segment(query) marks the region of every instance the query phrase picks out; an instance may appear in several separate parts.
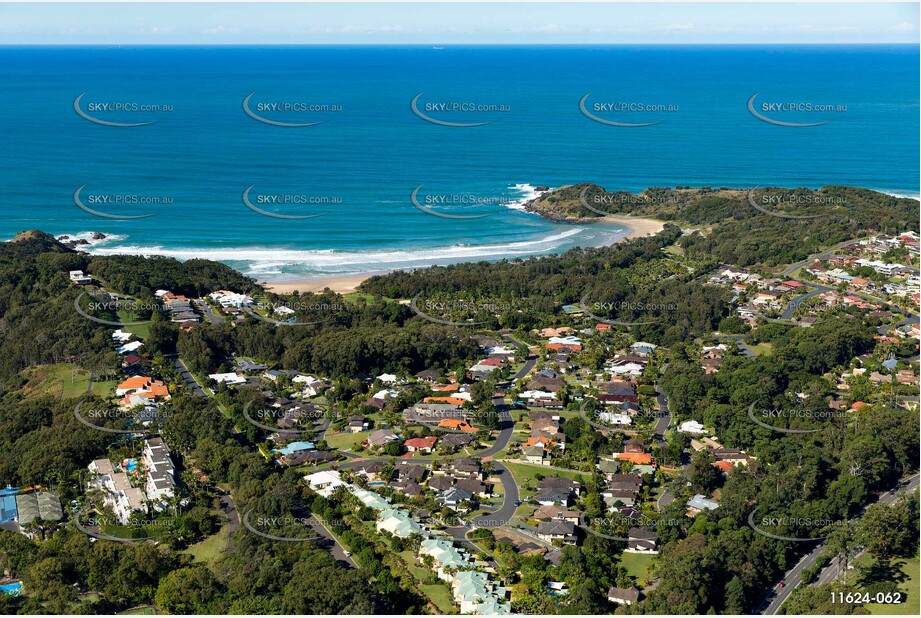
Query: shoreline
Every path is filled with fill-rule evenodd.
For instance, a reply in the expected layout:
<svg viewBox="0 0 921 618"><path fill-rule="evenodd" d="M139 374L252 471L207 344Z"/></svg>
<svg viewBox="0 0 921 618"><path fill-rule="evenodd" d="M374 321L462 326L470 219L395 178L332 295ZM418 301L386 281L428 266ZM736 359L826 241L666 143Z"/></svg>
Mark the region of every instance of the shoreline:
<svg viewBox="0 0 921 618"><path fill-rule="evenodd" d="M263 282L258 283L267 291L278 294L290 294L296 291L302 293L321 293L327 288L338 294L347 294L355 292L358 286L364 281L375 275L386 274L393 271L373 272L345 275L320 275L298 279L293 281ZM626 233L616 240L614 244L636 238L658 234L664 228L665 222L655 219L616 215L608 215L597 221L614 224L626 228Z"/></svg>

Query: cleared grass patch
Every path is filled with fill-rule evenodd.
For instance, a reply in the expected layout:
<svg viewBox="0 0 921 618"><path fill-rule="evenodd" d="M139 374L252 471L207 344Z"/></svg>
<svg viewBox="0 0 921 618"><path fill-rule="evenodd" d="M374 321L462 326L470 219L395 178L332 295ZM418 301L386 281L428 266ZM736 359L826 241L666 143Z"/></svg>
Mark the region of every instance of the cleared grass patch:
<svg viewBox="0 0 921 618"><path fill-rule="evenodd" d="M69 363L58 363L58 364L33 367L23 371L22 375L28 381L23 390L26 395L33 394L40 395L49 394L65 398L77 398L86 394L89 386L90 372ZM110 396L115 389L116 381L93 381L92 393L104 398Z"/></svg>
<svg viewBox="0 0 921 618"><path fill-rule="evenodd" d="M192 556L194 562L200 562L211 566L218 560L227 546L229 535L227 526L224 526L216 533L195 544L180 552Z"/></svg>
<svg viewBox="0 0 921 618"><path fill-rule="evenodd" d="M622 552L620 563L627 571L628 575L641 581L657 556L624 552Z"/></svg>
<svg viewBox="0 0 921 618"><path fill-rule="evenodd" d="M336 434L331 434L327 433L324 438L329 446L336 449L352 450L362 442L366 440L370 432L361 432L357 433L343 432Z"/></svg>

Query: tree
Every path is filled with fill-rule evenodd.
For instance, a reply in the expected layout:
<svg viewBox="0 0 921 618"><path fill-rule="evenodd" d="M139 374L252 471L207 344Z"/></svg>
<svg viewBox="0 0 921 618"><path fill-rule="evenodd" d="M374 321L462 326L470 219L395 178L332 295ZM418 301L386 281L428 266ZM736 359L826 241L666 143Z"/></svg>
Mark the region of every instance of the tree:
<svg viewBox="0 0 921 618"><path fill-rule="evenodd" d="M155 597L157 605L170 613L179 614L202 614L215 613L220 590L218 583L208 568L203 566L181 568L171 572L162 579L157 589Z"/></svg>

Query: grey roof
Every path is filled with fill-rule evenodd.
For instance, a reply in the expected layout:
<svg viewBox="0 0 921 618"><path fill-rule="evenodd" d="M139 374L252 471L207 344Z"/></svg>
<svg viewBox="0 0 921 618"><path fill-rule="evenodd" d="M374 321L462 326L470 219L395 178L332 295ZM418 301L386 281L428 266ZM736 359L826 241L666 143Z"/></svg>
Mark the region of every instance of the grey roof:
<svg viewBox="0 0 921 618"><path fill-rule="evenodd" d="M571 522L563 520L552 519L551 521L538 523L537 530L538 534L549 535L558 535L567 536L575 534L575 525Z"/></svg>
<svg viewBox="0 0 921 618"><path fill-rule="evenodd" d="M18 515L18 521L22 524L30 523L37 518L47 521L57 521L63 519L63 512L59 498L55 492L36 492L27 494L20 494L16 496L16 500Z"/></svg>

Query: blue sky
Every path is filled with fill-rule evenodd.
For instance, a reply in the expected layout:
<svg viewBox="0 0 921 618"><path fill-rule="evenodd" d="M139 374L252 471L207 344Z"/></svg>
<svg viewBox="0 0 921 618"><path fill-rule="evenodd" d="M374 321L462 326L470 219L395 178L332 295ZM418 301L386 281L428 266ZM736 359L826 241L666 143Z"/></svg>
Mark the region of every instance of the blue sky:
<svg viewBox="0 0 921 618"><path fill-rule="evenodd" d="M275 3L187 3L19 4L0 4L0 44L429 44L565 44L582 43L605 44L655 43L669 44L812 43L919 43L919 3L531 3L315 3L297 4Z"/></svg>

